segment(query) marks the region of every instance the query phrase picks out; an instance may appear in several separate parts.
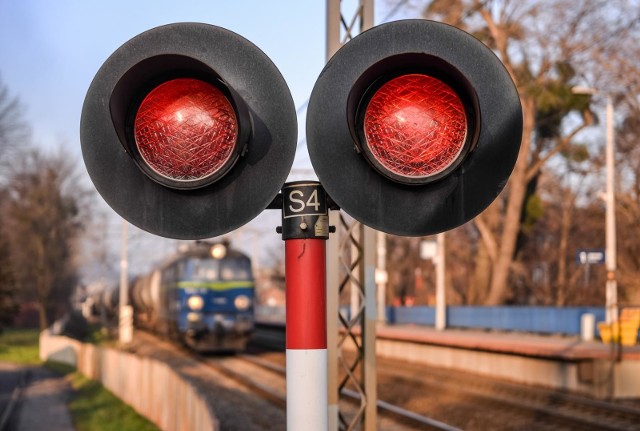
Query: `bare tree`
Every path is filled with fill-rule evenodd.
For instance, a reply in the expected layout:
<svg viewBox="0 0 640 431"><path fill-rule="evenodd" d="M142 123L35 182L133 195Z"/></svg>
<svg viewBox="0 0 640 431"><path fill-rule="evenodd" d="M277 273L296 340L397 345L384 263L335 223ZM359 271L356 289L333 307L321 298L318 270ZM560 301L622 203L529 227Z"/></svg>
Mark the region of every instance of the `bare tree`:
<svg viewBox="0 0 640 431"><path fill-rule="evenodd" d="M8 88L4 85L0 78L0 185L6 175L6 171L17 151L21 148L28 147L30 136L30 130L25 121L23 116L24 112L18 98L11 95Z"/></svg>
<svg viewBox="0 0 640 431"><path fill-rule="evenodd" d="M18 98L10 95L8 88L0 81L0 219L4 225L7 218L4 204L8 198L8 193L4 186L7 179L7 169L16 155L17 149L21 146L26 147L29 143L29 129L23 118L23 112ZM9 240L5 231L0 229L0 331L3 326L9 325L19 310L19 304L16 293L17 286L15 278L15 271L10 258Z"/></svg>
<svg viewBox="0 0 640 431"><path fill-rule="evenodd" d="M387 301L395 305L408 305L412 304L416 296L416 268L421 268L422 263L419 258L419 238L407 238L389 235L387 237L387 248L389 252L387 255L387 263L389 282L391 288L387 291L388 296Z"/></svg>
<svg viewBox="0 0 640 431"><path fill-rule="evenodd" d="M21 288L22 298L35 298L39 306L40 325L43 330L48 326L51 317L57 317L66 310L71 291L77 281L74 260L77 242L83 226L82 222L81 205L86 193L79 184L74 161L62 152L56 155L44 155L35 151L30 151L23 155L12 167L7 186L6 198L3 203L5 218L3 226L10 245L11 255L15 275Z"/></svg>
<svg viewBox="0 0 640 431"><path fill-rule="evenodd" d="M4 327L12 323L14 317L18 314L19 308L16 292L17 287L15 281L14 272L10 257L8 240L4 232L0 230L0 334ZM0 189L0 199L5 200L4 192Z"/></svg>
<svg viewBox="0 0 640 431"><path fill-rule="evenodd" d="M620 285L620 300L635 304L640 304L640 231L638 224L640 217L640 97L640 85L634 97L630 98L630 103L617 140L619 155L617 163L620 184L617 193L617 206L616 210L618 234L618 277Z"/></svg>
<svg viewBox="0 0 640 431"><path fill-rule="evenodd" d="M595 177L592 167L600 164L601 160L596 159L594 163L589 160L582 161L580 169L570 161L566 170L555 172L550 170L543 175L540 181L539 190L544 199L544 210L535 224L526 228L531 230L519 246L520 250L518 259L514 266L514 289L519 300L534 305L590 305L602 303L605 272L603 265L587 265L576 261L576 250L598 248L604 244L604 203L598 196L599 189L591 177Z"/></svg>
<svg viewBox="0 0 640 431"><path fill-rule="evenodd" d="M489 274L487 288L479 287L480 291L486 291L484 304L499 304L505 302L513 293L509 291L509 280L530 201L536 194L538 180L545 166L571 145L575 137L585 128L593 123L590 98L573 94L572 87L586 79L602 78L604 69L611 66L600 63L603 58L611 59L610 51L623 39L637 36L638 8L634 1L555 0L527 1L503 0L435 0L425 4L425 16L437 18L467 30L485 42L501 59L517 86L523 106L523 136L519 156L508 186L497 201L474 221L481 239L481 247L488 258ZM597 83L600 90L607 90L605 83Z"/></svg>

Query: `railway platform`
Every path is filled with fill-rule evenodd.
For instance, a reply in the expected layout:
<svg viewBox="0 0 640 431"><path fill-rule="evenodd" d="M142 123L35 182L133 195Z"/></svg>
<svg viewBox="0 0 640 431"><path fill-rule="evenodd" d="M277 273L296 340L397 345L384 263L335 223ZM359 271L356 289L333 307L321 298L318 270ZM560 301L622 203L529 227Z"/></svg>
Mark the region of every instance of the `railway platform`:
<svg viewBox="0 0 640 431"><path fill-rule="evenodd" d="M507 379L515 382L571 391L600 398L640 398L640 346L622 346L615 344L604 344L599 341L582 341L577 337L529 334L525 333L454 329L437 330L432 327L413 325L378 326L376 350L379 356L404 360L417 363Z"/></svg>
<svg viewBox="0 0 640 431"><path fill-rule="evenodd" d="M619 346L615 343L605 344L598 340L590 341L582 341L578 336L541 335L517 332L489 331L457 329L436 330L432 327L416 325L389 325L378 327L377 334L379 339L388 339L403 340L426 344L431 344L490 352L520 355L520 356L567 360L604 359L610 359L612 355L619 355L619 359L640 360L640 345L632 346Z"/></svg>

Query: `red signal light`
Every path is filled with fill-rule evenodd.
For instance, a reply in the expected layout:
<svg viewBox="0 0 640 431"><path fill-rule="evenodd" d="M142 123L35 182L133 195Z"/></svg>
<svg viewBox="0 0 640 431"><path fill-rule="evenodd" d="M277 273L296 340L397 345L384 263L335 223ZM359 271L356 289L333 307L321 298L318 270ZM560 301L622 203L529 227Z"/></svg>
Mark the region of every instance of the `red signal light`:
<svg viewBox="0 0 640 431"><path fill-rule="evenodd" d="M404 20L384 24L362 33L338 50L319 75L310 98L307 115L307 139L310 158L319 179L335 204L358 221L375 229L398 235L419 236L435 234L462 225L485 209L505 186L516 161L522 137L522 110L517 91L510 75L493 52L474 37L454 27L427 20Z"/></svg>
<svg viewBox="0 0 640 431"><path fill-rule="evenodd" d="M247 223L269 206L284 184L295 156L298 129L294 105L288 86L276 66L259 48L244 38L224 28L200 23L174 23L151 29L132 38L117 49L98 70L87 92L82 111L80 131L83 157L89 174L99 193L116 212L133 224L151 233L175 239L199 239L220 236Z"/></svg>
<svg viewBox="0 0 640 431"><path fill-rule="evenodd" d="M431 76L420 74L410 74L397 77L386 82L371 96L364 110L362 147L368 160L376 169L389 178L404 183L423 184L438 178L453 169L461 159L468 133L468 122L464 104L454 89L444 82Z"/></svg>
<svg viewBox="0 0 640 431"><path fill-rule="evenodd" d="M165 183L165 179L170 181L169 185L179 188L191 188L196 181L198 186L204 181L211 183L229 170L237 159L238 122L233 106L223 92L208 82L190 78L179 78L162 83L151 91L142 101L135 116L134 129L135 146L145 164Z"/></svg>

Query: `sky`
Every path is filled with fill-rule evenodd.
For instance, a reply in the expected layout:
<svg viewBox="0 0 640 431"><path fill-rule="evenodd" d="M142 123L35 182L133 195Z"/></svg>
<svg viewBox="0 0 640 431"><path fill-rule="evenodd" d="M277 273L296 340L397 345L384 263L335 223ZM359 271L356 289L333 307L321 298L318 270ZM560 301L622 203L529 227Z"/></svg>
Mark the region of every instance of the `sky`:
<svg viewBox="0 0 640 431"><path fill-rule="evenodd" d="M223 27L248 39L266 53L280 70L290 88L296 108L301 107L302 114L299 118L299 147L293 169L306 170L311 168L304 140L304 107L315 82L325 63L325 0L308 1L296 0L275 1L153 0L144 1L120 0L87 1L75 0L0 0L0 81L22 102L26 119L31 127L34 144L47 151L61 149L80 162L81 156L79 137L80 114L86 92L96 72L109 55L130 38L153 27L174 22L202 22ZM253 249L246 238L274 232L280 215L271 213L254 221L243 236L247 251ZM402 9L393 9L396 4L391 0L375 2L375 23L401 18L412 12ZM118 218L112 213L110 232L105 235L112 244L108 246L116 253L118 240ZM149 238L133 229L133 248L137 241L149 248ZM356 2L345 0L341 10L350 17ZM173 246L164 242L162 247L153 246L154 251L167 254ZM158 260L154 254L149 260Z"/></svg>
<svg viewBox="0 0 640 431"><path fill-rule="evenodd" d="M304 105L325 62L325 2L321 0L309 1L244 1L240 2L188 0L178 2L164 0L144 1L0 0L0 78L13 95L18 96L26 109L26 117L33 129L35 143L44 148L57 148L61 143L71 151L80 155L79 136L80 114L85 94L96 72L109 55L130 38L153 27L174 22L202 22L220 26L237 33L252 42L268 55L280 70L290 88L296 108ZM393 2L383 2L376 11L376 19L379 23L388 13ZM402 11L397 11L393 18L401 17ZM304 116L300 122L304 126Z"/></svg>
<svg viewBox="0 0 640 431"><path fill-rule="evenodd" d="M0 76L12 93L20 98L27 111L27 118L34 130L35 143L45 148L57 147L63 141L70 151L79 153L78 133L81 109L85 94L94 75L108 56L127 40L148 29L173 22L203 22L227 28L250 40L266 53L280 69L291 90L296 107L303 103L311 92L314 82L324 64L324 3L319 1L250 1L246 2L208 1L94 1L0 0Z"/></svg>

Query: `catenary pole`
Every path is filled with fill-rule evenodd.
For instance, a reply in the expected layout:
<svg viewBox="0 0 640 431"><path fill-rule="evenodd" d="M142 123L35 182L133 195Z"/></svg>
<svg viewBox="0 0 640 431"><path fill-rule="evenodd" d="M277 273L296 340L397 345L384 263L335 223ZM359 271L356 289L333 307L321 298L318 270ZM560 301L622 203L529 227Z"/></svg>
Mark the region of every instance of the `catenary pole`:
<svg viewBox="0 0 640 431"><path fill-rule="evenodd" d="M328 253L328 290L327 294L328 314L328 366L330 379L328 383L329 430L337 430L341 424L348 429L360 425L366 431L375 429L377 425L377 413L376 409L377 389L375 366L375 323L377 319L375 271L375 263L369 266L365 261L369 255L375 256L376 244L376 235L372 234L371 228L364 226L350 226L351 232L358 231L357 250L351 247L351 257L356 253L358 262L350 275L351 320L360 319L358 327L362 330L360 344L357 348L362 362L362 375L358 384L363 390L363 407L349 425L340 414L339 399L338 370L341 360L338 332L339 296L338 287L341 283L339 272L339 253ZM358 34L372 27L374 23L374 13L373 0L360 0L353 4L336 0L327 0L326 5L327 16L326 55L327 61L345 44ZM335 233L329 240L328 247L332 250L340 250L340 233ZM338 226L342 224L342 216L335 210L332 214L332 225ZM350 16L343 13L343 7L356 6Z"/></svg>

